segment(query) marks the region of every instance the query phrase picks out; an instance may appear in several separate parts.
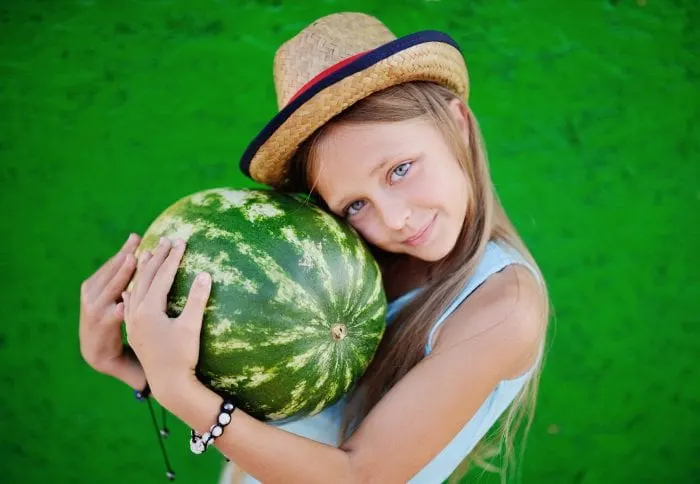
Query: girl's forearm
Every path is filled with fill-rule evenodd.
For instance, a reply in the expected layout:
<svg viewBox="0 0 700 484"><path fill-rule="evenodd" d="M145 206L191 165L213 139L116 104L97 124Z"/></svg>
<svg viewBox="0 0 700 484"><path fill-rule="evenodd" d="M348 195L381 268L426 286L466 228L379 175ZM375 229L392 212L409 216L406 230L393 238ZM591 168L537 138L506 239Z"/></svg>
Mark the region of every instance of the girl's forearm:
<svg viewBox="0 0 700 484"><path fill-rule="evenodd" d="M233 411L231 423L225 428L223 435L214 441L214 445L227 457L244 471L262 482L271 483L281 482L288 483L334 483L359 482L353 476L350 456L349 452L298 436L259 421L246 414L240 408ZM170 399L166 396L155 395L159 402L189 426L201 434L209 430L220 410L222 398L202 385L194 383L189 389L177 392L178 397Z"/></svg>

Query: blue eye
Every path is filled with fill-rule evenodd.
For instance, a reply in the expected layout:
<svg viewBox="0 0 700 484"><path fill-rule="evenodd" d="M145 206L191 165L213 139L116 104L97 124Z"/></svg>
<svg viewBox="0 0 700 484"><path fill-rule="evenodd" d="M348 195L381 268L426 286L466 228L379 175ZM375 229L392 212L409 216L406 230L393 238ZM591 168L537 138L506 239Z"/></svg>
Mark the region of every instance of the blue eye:
<svg viewBox="0 0 700 484"><path fill-rule="evenodd" d="M345 208L345 213L346 217L350 217L355 215L364 207L365 203L364 201L360 200L354 202L347 206L346 210Z"/></svg>
<svg viewBox="0 0 700 484"><path fill-rule="evenodd" d="M391 177L392 182L398 181L393 177L397 176L399 179L405 177L408 173L412 165L412 162L406 162L397 166L392 172Z"/></svg>

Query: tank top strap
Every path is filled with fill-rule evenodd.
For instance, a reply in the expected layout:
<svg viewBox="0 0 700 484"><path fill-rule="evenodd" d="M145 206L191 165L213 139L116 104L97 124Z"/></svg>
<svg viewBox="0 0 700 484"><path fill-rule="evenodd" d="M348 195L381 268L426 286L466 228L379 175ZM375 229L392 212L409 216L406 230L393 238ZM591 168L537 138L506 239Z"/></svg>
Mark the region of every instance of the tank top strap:
<svg viewBox="0 0 700 484"><path fill-rule="evenodd" d="M425 355L428 355L432 350L433 339L437 331L445 321L467 297L479 287L492 275L499 272L511 264L521 264L527 267L540 282L539 273L530 265L520 253L504 242L500 241L489 241L483 255L472 276L459 294L433 325L430 331L425 348Z"/></svg>

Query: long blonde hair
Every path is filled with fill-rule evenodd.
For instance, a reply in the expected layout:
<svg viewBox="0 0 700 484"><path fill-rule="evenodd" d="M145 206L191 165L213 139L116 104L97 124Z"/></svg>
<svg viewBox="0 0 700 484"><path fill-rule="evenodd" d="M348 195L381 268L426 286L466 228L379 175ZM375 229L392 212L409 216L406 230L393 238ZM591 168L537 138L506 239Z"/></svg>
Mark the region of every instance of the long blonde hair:
<svg viewBox="0 0 700 484"><path fill-rule="evenodd" d="M312 193L314 184L310 175L319 143L332 125L373 122L395 122L418 118L428 118L438 127L462 166L470 188L466 219L454 250L444 259L436 264L430 280L424 285L424 289L398 315L395 322L388 329L371 364L356 386L345 409L340 438L345 440L385 393L423 358L428 333L433 324L463 289L490 240L497 239L504 241L519 252L543 278L536 263L507 216L496 194L490 178L486 152L478 124L472 112L467 105L468 138L465 139L449 109L449 102L456 96L444 87L428 82L412 82L395 86L374 94L355 104L323 126L301 145L290 165L288 190ZM483 439L453 474L452 481L467 473L470 463L475 463L486 470L498 470L490 461L503 447L503 465L500 469L502 480L507 478L506 468L513 456L515 435L522 423L526 422L525 435L532 421L541 368L539 363L528 382L488 437ZM404 262L406 256L391 254L372 248L385 273L388 267ZM548 320L548 298L546 287L542 283L543 328Z"/></svg>

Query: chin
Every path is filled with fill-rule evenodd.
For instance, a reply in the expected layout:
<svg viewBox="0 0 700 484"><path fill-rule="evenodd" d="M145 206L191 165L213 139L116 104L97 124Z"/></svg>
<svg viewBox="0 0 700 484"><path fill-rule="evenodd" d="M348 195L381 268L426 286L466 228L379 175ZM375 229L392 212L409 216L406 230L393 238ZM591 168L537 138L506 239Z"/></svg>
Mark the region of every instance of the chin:
<svg viewBox="0 0 700 484"><path fill-rule="evenodd" d="M442 260L449 255L449 251L445 252L445 251L427 251L411 254L418 259L422 260L426 262L438 262Z"/></svg>
<svg viewBox="0 0 700 484"><path fill-rule="evenodd" d="M450 254L456 245L456 241L448 244L442 243L443 244L436 243L416 248L410 248L413 250L408 250L405 252L409 255L426 262L437 262L442 260Z"/></svg>

